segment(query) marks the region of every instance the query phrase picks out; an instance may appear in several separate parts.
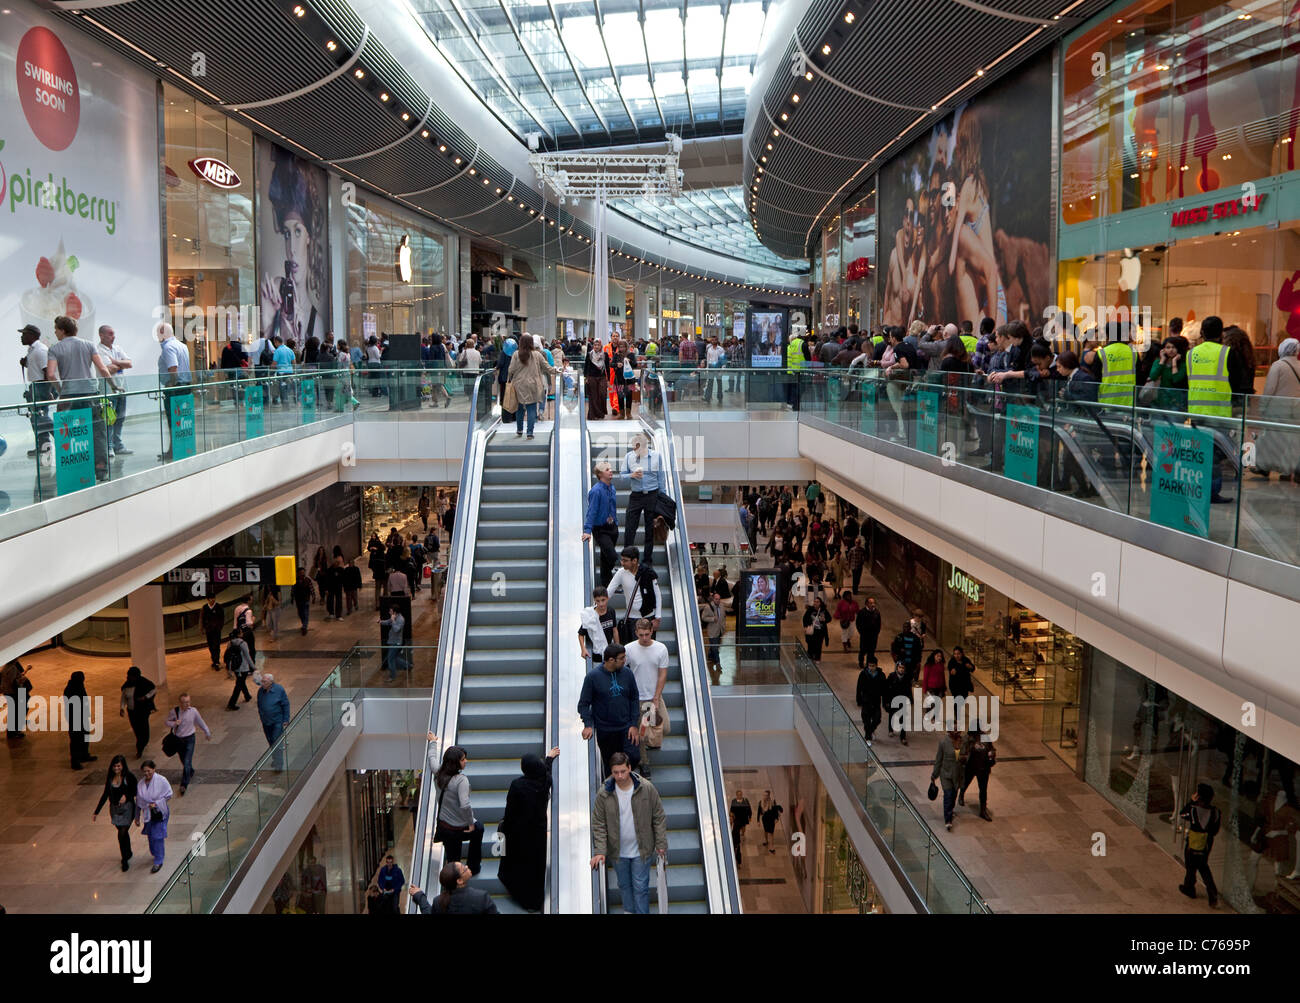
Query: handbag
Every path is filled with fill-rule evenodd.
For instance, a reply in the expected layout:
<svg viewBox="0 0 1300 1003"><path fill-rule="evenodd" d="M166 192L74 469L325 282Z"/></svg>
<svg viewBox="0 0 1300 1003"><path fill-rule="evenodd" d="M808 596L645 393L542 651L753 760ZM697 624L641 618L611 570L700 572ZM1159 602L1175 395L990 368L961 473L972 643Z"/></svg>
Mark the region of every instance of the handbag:
<svg viewBox="0 0 1300 1003"><path fill-rule="evenodd" d="M664 734L663 719L657 702L651 706L643 722L645 730L644 742L647 747L653 749L658 749L662 747Z"/></svg>
<svg viewBox="0 0 1300 1003"><path fill-rule="evenodd" d="M658 517L662 518L669 530L674 530L677 522L677 502L670 496L661 490L657 494L655 502L654 513Z"/></svg>
<svg viewBox="0 0 1300 1003"><path fill-rule="evenodd" d="M514 413L518 408L518 401L517 394L512 382L506 382L501 408L505 411Z"/></svg>
<svg viewBox="0 0 1300 1003"><path fill-rule="evenodd" d="M177 755L181 750L181 742L173 730L169 730L162 740L161 747L163 754L168 757ZM179 720L179 707L177 706L174 711L177 715Z"/></svg>
<svg viewBox="0 0 1300 1003"><path fill-rule="evenodd" d="M1138 401L1140 405L1149 406L1155 403L1160 385L1155 381L1148 381L1138 392Z"/></svg>
<svg viewBox="0 0 1300 1003"><path fill-rule="evenodd" d="M110 819L113 825L119 827L130 825L134 814L132 803L124 799L120 804L110 806Z"/></svg>
<svg viewBox="0 0 1300 1003"><path fill-rule="evenodd" d="M150 809L150 814L149 823L152 825L161 823L165 820L160 810L155 807Z"/></svg>
<svg viewBox="0 0 1300 1003"><path fill-rule="evenodd" d="M934 780L931 780L927 790L927 796L930 801L936 800L938 793L938 787Z"/></svg>

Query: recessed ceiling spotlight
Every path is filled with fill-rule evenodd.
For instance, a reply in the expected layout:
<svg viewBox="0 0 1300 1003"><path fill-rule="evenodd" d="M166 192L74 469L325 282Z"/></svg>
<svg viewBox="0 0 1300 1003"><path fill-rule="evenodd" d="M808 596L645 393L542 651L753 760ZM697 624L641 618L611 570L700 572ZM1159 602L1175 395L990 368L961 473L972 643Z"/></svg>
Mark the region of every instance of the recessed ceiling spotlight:
<svg viewBox="0 0 1300 1003"><path fill-rule="evenodd" d="M421 133L422 138L428 138L430 134L428 129L424 129Z"/></svg>
<svg viewBox="0 0 1300 1003"><path fill-rule="evenodd" d="M327 49L332 52L337 49L337 43L333 40L329 40L326 44Z"/></svg>
<svg viewBox="0 0 1300 1003"><path fill-rule="evenodd" d="M447 148L445 144L440 144L439 147L439 152L446 152Z"/></svg>
<svg viewBox="0 0 1300 1003"><path fill-rule="evenodd" d="M472 176L476 175L477 173L476 169L471 167L468 173ZM459 163L459 160L456 161Z"/></svg>
<svg viewBox="0 0 1300 1003"><path fill-rule="evenodd" d="M823 44L821 51L823 55L829 55L831 52L831 46L828 44Z"/></svg>
<svg viewBox="0 0 1300 1003"><path fill-rule="evenodd" d="M774 128L773 132L773 136L775 137L779 137L780 133L779 134L779 129L775 128Z"/></svg>
<svg viewBox="0 0 1300 1003"><path fill-rule="evenodd" d="M361 68L357 68L354 72L354 76L358 79L364 78L365 74Z"/></svg>
<svg viewBox="0 0 1300 1003"><path fill-rule="evenodd" d="M300 4L293 7L293 12L298 18L302 18L306 12L305 8Z"/></svg>
<svg viewBox="0 0 1300 1003"><path fill-rule="evenodd" d="M787 113L783 112L781 115L781 120L784 121L788 121L789 117Z"/></svg>
<svg viewBox="0 0 1300 1003"><path fill-rule="evenodd" d="M386 92L382 92L380 96L380 101L386 102L390 99L390 95Z"/></svg>
<svg viewBox="0 0 1300 1003"><path fill-rule="evenodd" d="M766 147L770 152L773 148L773 144L769 142Z"/></svg>
<svg viewBox="0 0 1300 1003"><path fill-rule="evenodd" d="M797 104L800 100L800 96L797 92L792 95L792 102Z"/></svg>
<svg viewBox="0 0 1300 1003"><path fill-rule="evenodd" d="M402 121L408 121L410 117L409 113L404 111L401 115Z"/></svg>

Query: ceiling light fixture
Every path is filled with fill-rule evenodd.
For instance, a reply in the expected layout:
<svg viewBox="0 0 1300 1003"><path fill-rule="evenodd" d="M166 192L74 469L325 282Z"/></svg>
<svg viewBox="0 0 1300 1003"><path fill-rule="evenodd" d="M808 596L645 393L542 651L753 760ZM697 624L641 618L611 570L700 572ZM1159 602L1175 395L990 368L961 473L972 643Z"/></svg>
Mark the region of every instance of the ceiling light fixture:
<svg viewBox="0 0 1300 1003"><path fill-rule="evenodd" d="M409 113L404 111L401 115L402 121L408 121L410 117Z"/></svg>
<svg viewBox="0 0 1300 1003"><path fill-rule="evenodd" d="M439 147L439 151L444 153L448 150L445 144L440 144Z"/></svg>
<svg viewBox="0 0 1300 1003"><path fill-rule="evenodd" d="M380 96L380 101L386 102L390 99L390 95L386 92L382 92Z"/></svg>
<svg viewBox="0 0 1300 1003"><path fill-rule="evenodd" d="M773 148L773 144L769 142L766 147L770 152Z"/></svg>
<svg viewBox="0 0 1300 1003"><path fill-rule="evenodd" d="M797 92L792 95L792 103L798 104L800 100L800 96Z"/></svg>
<svg viewBox="0 0 1300 1003"><path fill-rule="evenodd" d="M977 70L976 75L977 77L981 77L983 76L985 71L981 68Z"/></svg>
<svg viewBox="0 0 1300 1003"><path fill-rule="evenodd" d="M788 121L789 118L788 113L783 112L781 115L781 120L784 121Z"/></svg>
<svg viewBox="0 0 1300 1003"><path fill-rule="evenodd" d="M329 40L326 44L327 49L332 52L337 49L337 43L333 40Z"/></svg>
<svg viewBox="0 0 1300 1003"><path fill-rule="evenodd" d="M829 55L831 52L831 46L828 44L824 44L821 51L823 55Z"/></svg>
<svg viewBox="0 0 1300 1003"><path fill-rule="evenodd" d="M455 165L460 165L462 162L462 158L458 157L457 156L454 160Z"/></svg>
<svg viewBox="0 0 1300 1003"><path fill-rule="evenodd" d="M430 134L428 129L424 129L421 133L422 138L428 138Z"/></svg>
<svg viewBox="0 0 1300 1003"><path fill-rule="evenodd" d="M813 75L811 71L807 71L805 74L805 78L808 82L813 80Z"/></svg>
<svg viewBox="0 0 1300 1003"><path fill-rule="evenodd" d="M305 8L300 4L293 7L293 12L298 18L302 18L306 12Z"/></svg>
<svg viewBox="0 0 1300 1003"><path fill-rule="evenodd" d="M354 76L358 79L364 78L365 74L361 68L357 68L354 72Z"/></svg>

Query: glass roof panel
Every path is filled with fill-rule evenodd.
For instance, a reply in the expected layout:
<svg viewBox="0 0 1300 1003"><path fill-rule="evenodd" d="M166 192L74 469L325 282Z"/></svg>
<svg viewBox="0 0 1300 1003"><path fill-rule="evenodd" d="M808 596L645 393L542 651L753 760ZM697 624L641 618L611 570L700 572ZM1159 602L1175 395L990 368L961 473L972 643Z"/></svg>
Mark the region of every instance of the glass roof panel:
<svg viewBox="0 0 1300 1003"><path fill-rule="evenodd" d="M806 272L807 261L781 258L759 242L749 225L741 186L687 190L679 199L668 201L642 198L612 200L611 208L683 242L758 265L777 268L794 273Z"/></svg>
<svg viewBox="0 0 1300 1003"><path fill-rule="evenodd" d="M612 132L628 143L678 128L689 137L697 123L716 133L721 110L724 132L738 134L742 129L745 101L766 19L763 0L732 2L727 15L715 0L598 0L409 0L422 29L478 95L522 139L530 132L545 131L552 140L609 146ZM721 101L718 90L718 68L723 70Z"/></svg>

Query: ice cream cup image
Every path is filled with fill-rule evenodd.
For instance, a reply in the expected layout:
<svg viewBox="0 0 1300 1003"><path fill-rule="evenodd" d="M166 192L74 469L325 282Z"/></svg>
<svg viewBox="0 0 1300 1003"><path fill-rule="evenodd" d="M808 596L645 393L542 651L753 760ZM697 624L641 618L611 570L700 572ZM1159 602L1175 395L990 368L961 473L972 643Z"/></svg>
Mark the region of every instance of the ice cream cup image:
<svg viewBox="0 0 1300 1003"><path fill-rule="evenodd" d="M50 345L57 341L53 325L55 317L67 315L68 304L66 292L60 297L55 290L37 287L26 291L20 297L19 308L22 325L33 324L41 330L43 341ZM86 293L78 291L76 295L81 304L80 316L75 317L80 335L89 337L95 333L95 311L93 302Z"/></svg>

